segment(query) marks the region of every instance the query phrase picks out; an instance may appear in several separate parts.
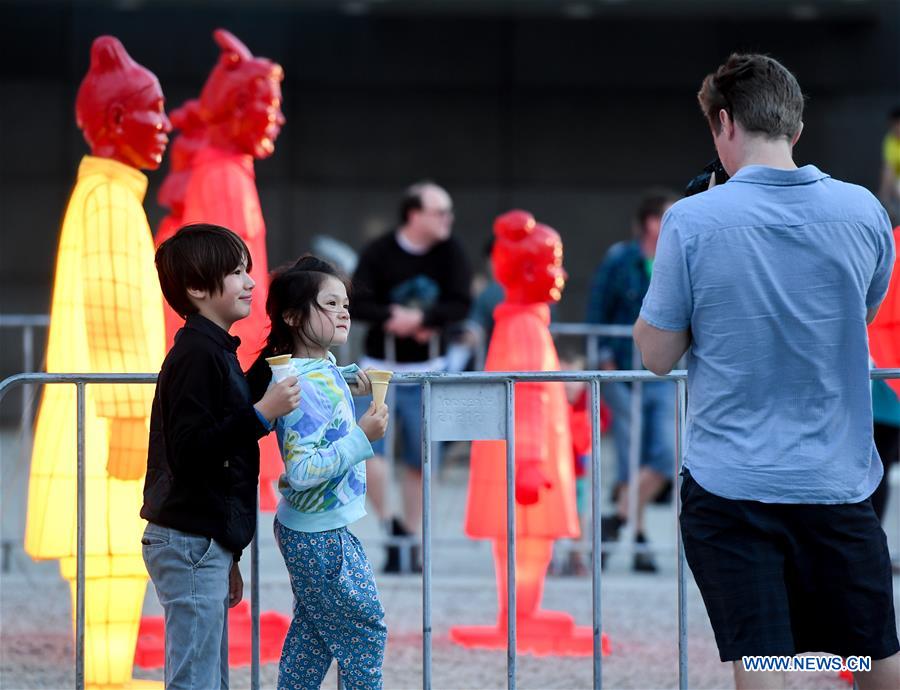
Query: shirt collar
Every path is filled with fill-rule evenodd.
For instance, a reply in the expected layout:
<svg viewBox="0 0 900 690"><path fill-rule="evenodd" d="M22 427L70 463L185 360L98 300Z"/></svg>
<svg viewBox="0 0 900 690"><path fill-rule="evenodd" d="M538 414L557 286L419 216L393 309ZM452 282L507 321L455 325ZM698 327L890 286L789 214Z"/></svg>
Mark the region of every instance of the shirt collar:
<svg viewBox="0 0 900 690"><path fill-rule="evenodd" d="M748 165L740 169L728 182L736 182L767 185L786 186L795 186L809 184L830 177L813 165L808 165L792 170L783 169L760 165Z"/></svg>
<svg viewBox="0 0 900 690"><path fill-rule="evenodd" d="M116 179L126 185L140 201L143 201L147 189L148 179L140 170L119 161L109 158L87 155L82 158L79 166L78 175L79 180L92 175L99 175Z"/></svg>
<svg viewBox="0 0 900 690"><path fill-rule="evenodd" d="M201 332L208 337L225 348L233 352L236 352L241 341L239 337L231 335L214 323L202 315L195 313L188 316L185 323L185 327Z"/></svg>

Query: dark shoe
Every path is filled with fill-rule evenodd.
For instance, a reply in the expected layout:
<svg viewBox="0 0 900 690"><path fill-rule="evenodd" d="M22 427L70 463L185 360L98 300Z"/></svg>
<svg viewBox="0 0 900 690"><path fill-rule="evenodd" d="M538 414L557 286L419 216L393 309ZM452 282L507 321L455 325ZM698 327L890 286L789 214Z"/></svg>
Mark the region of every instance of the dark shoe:
<svg viewBox="0 0 900 690"><path fill-rule="evenodd" d="M401 572L400 561L400 548L395 545L390 545L386 547L386 556L385 563L383 567L383 572L387 574L395 574Z"/></svg>
<svg viewBox="0 0 900 690"><path fill-rule="evenodd" d="M618 540L620 530L624 522L618 515L610 515L606 516L601 516L601 541L609 542Z"/></svg>
<svg viewBox="0 0 900 690"><path fill-rule="evenodd" d="M387 556L383 570L384 573L404 574L413 573L421 573L423 569L421 561L421 547L417 545L388 545L387 550ZM397 517L391 519L390 532L392 537L408 537L412 535Z"/></svg>
<svg viewBox="0 0 900 690"><path fill-rule="evenodd" d="M636 572L654 573L658 571L653 555L648 552L639 552L634 554L633 569ZM639 544L647 544L646 537L641 533L637 534L636 542Z"/></svg>
<svg viewBox="0 0 900 690"><path fill-rule="evenodd" d="M383 568L383 572L389 574L401 573L401 546L392 544L386 547L386 560ZM398 519L395 517L391 519L389 531L391 536L407 536L407 532Z"/></svg>
<svg viewBox="0 0 900 690"><path fill-rule="evenodd" d="M411 552L411 572L415 574L419 574L423 572L423 568L421 554L421 545L413 545L410 550Z"/></svg>

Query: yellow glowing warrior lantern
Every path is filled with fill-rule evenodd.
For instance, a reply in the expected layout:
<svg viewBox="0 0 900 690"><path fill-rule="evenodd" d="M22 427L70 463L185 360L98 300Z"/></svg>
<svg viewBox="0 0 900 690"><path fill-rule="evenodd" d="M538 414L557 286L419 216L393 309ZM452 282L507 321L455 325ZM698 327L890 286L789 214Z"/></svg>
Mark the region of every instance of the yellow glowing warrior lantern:
<svg viewBox="0 0 900 690"><path fill-rule="evenodd" d="M157 372L163 359L165 340L161 294L154 267L154 244L142 204L148 180L140 170L158 168L172 128L163 110L163 96L156 77L131 59L117 39L104 35L93 42L90 67L77 96L76 118L94 155L83 157L62 226L53 293L47 360L48 372ZM146 684L130 678L147 577L141 553L143 522L139 517L147 452L149 414L154 390L150 384L87 386L85 429L86 497L85 680L89 687L132 687ZM74 386L58 384L45 387L35 430L29 491L25 549L35 559L59 559L63 577L70 582L74 602L76 583L76 394Z"/></svg>

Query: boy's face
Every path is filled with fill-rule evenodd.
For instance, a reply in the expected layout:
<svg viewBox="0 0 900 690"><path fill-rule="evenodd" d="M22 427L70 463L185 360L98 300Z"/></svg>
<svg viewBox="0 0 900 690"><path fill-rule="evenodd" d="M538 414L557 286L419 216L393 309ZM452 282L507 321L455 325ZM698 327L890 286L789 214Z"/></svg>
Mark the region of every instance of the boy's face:
<svg viewBox="0 0 900 690"><path fill-rule="evenodd" d="M247 317L250 313L252 299L251 295L255 282L246 270L246 260L233 271L224 277L222 291L210 293L205 290L188 289L189 296L201 315L228 331L235 322Z"/></svg>
<svg viewBox="0 0 900 690"><path fill-rule="evenodd" d="M341 345L347 342L351 322L349 312L349 301L344 283L333 276L327 276L321 285L317 298L319 308L310 310L310 330L319 344L327 347L333 345Z"/></svg>

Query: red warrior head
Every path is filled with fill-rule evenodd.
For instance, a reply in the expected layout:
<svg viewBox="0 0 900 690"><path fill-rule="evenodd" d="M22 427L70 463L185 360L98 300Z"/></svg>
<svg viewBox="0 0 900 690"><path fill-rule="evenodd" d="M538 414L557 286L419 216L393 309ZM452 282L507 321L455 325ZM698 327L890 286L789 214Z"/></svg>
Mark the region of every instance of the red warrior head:
<svg viewBox="0 0 900 690"><path fill-rule="evenodd" d="M506 301L512 303L527 304L559 301L567 276L562 266L563 249L560 235L551 227L537 223L530 213L514 209L498 217L494 224L495 241L492 253L492 264L496 278L506 290Z"/></svg>
<svg viewBox="0 0 900 690"><path fill-rule="evenodd" d="M78 91L76 102L76 120L95 156L114 159L136 168L154 170L160 165L168 140L171 124L165 114L162 90L155 75L134 61L128 54L118 39L111 36L99 36L92 44L90 67Z"/></svg>
<svg viewBox="0 0 900 690"><path fill-rule="evenodd" d="M274 151L274 143L285 120L281 110L283 70L281 66L265 58L254 57L241 41L225 29L216 29L214 37L222 52L201 93L201 115L208 127L210 141L217 146L248 154L259 159L269 157Z"/></svg>

